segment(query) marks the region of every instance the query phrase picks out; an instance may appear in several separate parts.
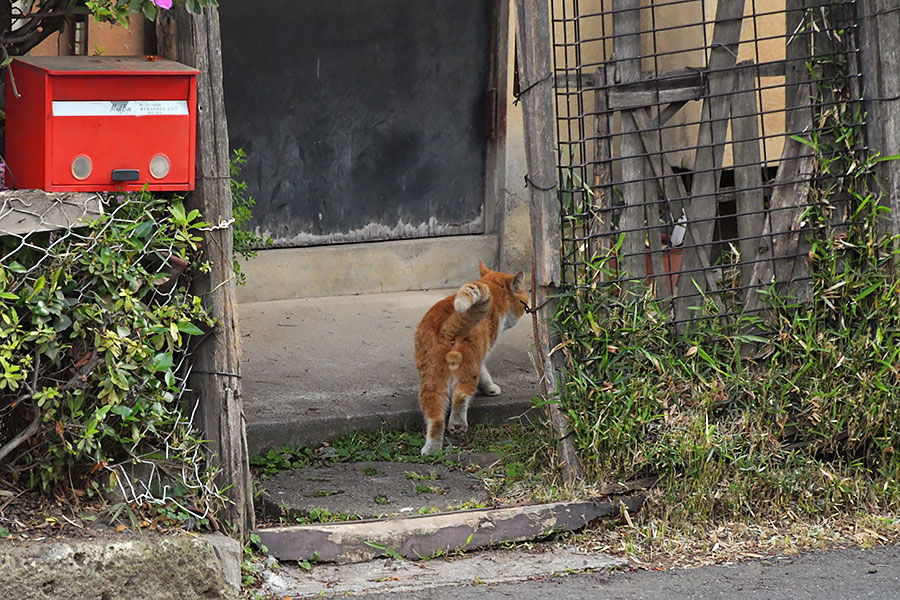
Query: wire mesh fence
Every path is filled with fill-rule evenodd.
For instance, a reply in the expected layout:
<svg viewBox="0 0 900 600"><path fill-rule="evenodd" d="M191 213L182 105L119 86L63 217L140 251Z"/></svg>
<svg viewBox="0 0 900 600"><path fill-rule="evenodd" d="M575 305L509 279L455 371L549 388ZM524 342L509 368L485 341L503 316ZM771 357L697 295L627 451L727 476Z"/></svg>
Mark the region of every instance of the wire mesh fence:
<svg viewBox="0 0 900 600"><path fill-rule="evenodd" d="M808 293L810 240L819 234L834 235L853 223L845 197L816 193L844 174L821 168L819 139L832 134L826 113L852 108L861 97L854 0L554 0L551 10L562 226L562 288L573 290L639 291L653 294L673 323L683 330L693 319L753 314L764 310L764 292L776 283L799 299ZM853 149L860 150L863 142L852 138Z"/></svg>
<svg viewBox="0 0 900 600"><path fill-rule="evenodd" d="M187 214L179 199L152 198L149 194L48 194L36 190L0 191L0 477L32 487L49 488L64 480L76 489L110 488L124 501L179 506L185 518L205 519L221 496L203 454L201 437L193 423L197 403L187 384L192 365L191 353L212 321L190 290L190 279L197 271L199 232L204 226L195 210Z"/></svg>

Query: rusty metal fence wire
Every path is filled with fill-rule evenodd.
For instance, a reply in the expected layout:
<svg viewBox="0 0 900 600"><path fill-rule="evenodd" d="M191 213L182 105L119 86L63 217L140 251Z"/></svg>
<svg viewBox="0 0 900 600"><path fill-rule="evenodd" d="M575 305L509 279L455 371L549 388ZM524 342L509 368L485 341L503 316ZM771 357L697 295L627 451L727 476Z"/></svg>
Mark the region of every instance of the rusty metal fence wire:
<svg viewBox="0 0 900 600"><path fill-rule="evenodd" d="M817 201L814 191L824 176L815 166L814 149L806 141L817 138L822 123L814 117L840 100L820 92L838 80L858 100L860 87L856 35L856 8L854 0L554 0L551 5L562 228L562 289L637 289L654 294L678 326L704 316L733 316L763 310L761 290L775 282L790 282L792 293L803 298L809 275L806 257L810 226L804 212ZM832 226L850 225L840 198L831 198L829 210ZM827 66L811 76L810 63Z"/></svg>

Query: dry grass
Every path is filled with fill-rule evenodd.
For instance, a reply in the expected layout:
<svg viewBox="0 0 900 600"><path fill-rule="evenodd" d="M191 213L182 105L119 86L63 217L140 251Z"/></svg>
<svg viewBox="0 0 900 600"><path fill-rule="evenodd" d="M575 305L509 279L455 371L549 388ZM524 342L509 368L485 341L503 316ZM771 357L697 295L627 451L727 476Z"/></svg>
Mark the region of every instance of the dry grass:
<svg viewBox="0 0 900 600"><path fill-rule="evenodd" d="M802 515L789 510L777 518L753 518L693 522L683 519L673 519L657 495L651 495L641 515L631 515L598 523L575 535L569 540L588 551L601 552L624 557L636 568L654 570L734 563L749 559L757 559L812 550L824 550L848 547L870 547L900 543L900 515L863 512L834 514L816 518Z"/></svg>

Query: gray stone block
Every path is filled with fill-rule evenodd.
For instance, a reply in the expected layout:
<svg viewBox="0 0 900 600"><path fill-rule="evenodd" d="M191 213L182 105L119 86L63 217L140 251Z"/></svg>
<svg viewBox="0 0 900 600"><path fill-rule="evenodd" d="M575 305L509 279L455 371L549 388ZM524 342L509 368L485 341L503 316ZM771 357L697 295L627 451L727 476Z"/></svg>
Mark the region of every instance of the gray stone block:
<svg viewBox="0 0 900 600"><path fill-rule="evenodd" d="M226 579L212 544L201 536L185 534L162 536L121 534L117 536L83 540L46 540L22 543L11 541L0 542L0 589L3 597L21 600L44 600L60 598L77 598L85 600L231 600L237 597L237 591Z"/></svg>
<svg viewBox="0 0 900 600"><path fill-rule="evenodd" d="M221 564L221 570L226 582L236 590L239 590L241 585L241 567L243 552L243 546L236 540L220 533L202 534L202 538L208 542L212 547Z"/></svg>

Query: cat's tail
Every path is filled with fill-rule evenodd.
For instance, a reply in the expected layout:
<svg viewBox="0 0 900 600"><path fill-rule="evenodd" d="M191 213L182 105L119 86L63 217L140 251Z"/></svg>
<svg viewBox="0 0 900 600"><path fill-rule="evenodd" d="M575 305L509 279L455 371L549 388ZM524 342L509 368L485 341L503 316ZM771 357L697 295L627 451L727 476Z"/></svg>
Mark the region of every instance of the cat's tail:
<svg viewBox="0 0 900 600"><path fill-rule="evenodd" d="M451 350L446 356L446 361L450 370L454 371L458 369L462 362L463 358L462 354L457 350Z"/></svg>
<svg viewBox="0 0 900 600"><path fill-rule="evenodd" d="M480 281L475 281L463 285L458 291L454 299L454 308L457 314L469 314L473 316L477 316L477 320L472 324L473 328L488 311L490 307L491 296L489 287L484 283Z"/></svg>
<svg viewBox="0 0 900 600"><path fill-rule="evenodd" d="M454 312L447 320L443 328L445 335L452 339L466 335L483 320L485 316L490 310L491 296L488 286L484 282L476 281L463 285L458 291L454 299ZM461 365L463 358L462 354L456 349L451 349L446 356L447 364L451 371L456 370Z"/></svg>

